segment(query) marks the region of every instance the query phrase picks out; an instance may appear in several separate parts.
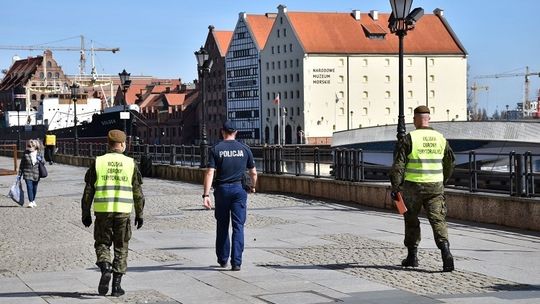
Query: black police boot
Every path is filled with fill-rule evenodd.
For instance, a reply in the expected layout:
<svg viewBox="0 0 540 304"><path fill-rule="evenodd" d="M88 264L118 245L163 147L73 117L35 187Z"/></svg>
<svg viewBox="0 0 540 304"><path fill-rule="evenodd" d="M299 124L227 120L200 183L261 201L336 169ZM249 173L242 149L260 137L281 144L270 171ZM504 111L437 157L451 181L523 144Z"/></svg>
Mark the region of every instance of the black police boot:
<svg viewBox="0 0 540 304"><path fill-rule="evenodd" d="M443 264L443 272L450 272L454 270L454 260L449 248L449 243L448 241L444 241L440 243L439 242L438 246L441 251L441 253Z"/></svg>
<svg viewBox="0 0 540 304"><path fill-rule="evenodd" d="M403 260L402 261L401 265L405 267L418 267L419 263L418 264L417 251L417 247L408 247L408 253L407 257Z"/></svg>
<svg viewBox="0 0 540 304"><path fill-rule="evenodd" d="M112 267L110 263L106 262L100 262L95 264L100 268L101 272L101 276L98 287L98 293L101 295L106 295L109 289L109 285L111 278L112 271Z"/></svg>
<svg viewBox="0 0 540 304"><path fill-rule="evenodd" d="M114 272L113 275L112 291L111 295L115 297L117 297L121 296L125 294L125 292L121 287L120 285L123 274Z"/></svg>

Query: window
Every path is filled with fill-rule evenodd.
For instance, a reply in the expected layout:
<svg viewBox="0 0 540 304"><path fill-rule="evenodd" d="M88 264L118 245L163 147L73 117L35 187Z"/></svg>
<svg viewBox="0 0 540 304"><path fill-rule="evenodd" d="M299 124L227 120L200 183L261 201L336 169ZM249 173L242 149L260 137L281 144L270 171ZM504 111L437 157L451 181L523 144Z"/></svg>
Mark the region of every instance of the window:
<svg viewBox="0 0 540 304"><path fill-rule="evenodd" d="M243 49L239 50L233 51L233 58L244 57L246 57L250 55L250 49Z"/></svg>
<svg viewBox="0 0 540 304"><path fill-rule="evenodd" d="M296 67L299 67L299 59L296 59Z"/></svg>
<svg viewBox="0 0 540 304"><path fill-rule="evenodd" d="M340 84L344 82L344 76L340 75L338 78L338 83L340 83Z"/></svg>
<svg viewBox="0 0 540 304"><path fill-rule="evenodd" d="M390 91L386 91L385 94L385 98L387 98L387 99L391 97Z"/></svg>
<svg viewBox="0 0 540 304"><path fill-rule="evenodd" d="M272 76L272 84L275 84L275 76Z"/></svg>
<svg viewBox="0 0 540 304"><path fill-rule="evenodd" d="M272 62L272 70L276 69L275 68L275 62Z"/></svg>
<svg viewBox="0 0 540 304"><path fill-rule="evenodd" d="M57 71L55 74L55 79L59 79L60 77L60 75Z"/></svg>
<svg viewBox="0 0 540 304"><path fill-rule="evenodd" d="M390 59L386 58L388 59L385 59L385 66L388 66L386 67L390 66Z"/></svg>
<svg viewBox="0 0 540 304"><path fill-rule="evenodd" d="M435 75L431 75L429 76L430 82L434 82L435 80Z"/></svg>
<svg viewBox="0 0 540 304"><path fill-rule="evenodd" d="M280 53L280 47L278 44L277 49L277 53Z"/></svg>
<svg viewBox="0 0 540 304"><path fill-rule="evenodd" d="M299 82L300 82L299 72L298 74L297 72L296 77L296 81Z"/></svg>
<svg viewBox="0 0 540 304"><path fill-rule="evenodd" d="M270 83L270 79L267 75L266 79L266 83L269 84Z"/></svg>
<svg viewBox="0 0 540 304"><path fill-rule="evenodd" d="M283 36L286 37L287 36L287 32L285 27L283 30Z"/></svg>
<svg viewBox="0 0 540 304"><path fill-rule="evenodd" d="M281 61L279 61L277 62L278 66L278 69L281 69Z"/></svg>
<svg viewBox="0 0 540 304"><path fill-rule="evenodd" d="M435 64L435 60L433 59L429 59L429 64L430 66L434 66Z"/></svg>
<svg viewBox="0 0 540 304"><path fill-rule="evenodd" d="M272 110L274 118L276 115L276 109L274 108Z"/></svg>
<svg viewBox="0 0 540 304"><path fill-rule="evenodd" d="M410 89L407 93L407 97L409 98L413 98L413 91L411 90Z"/></svg>
<svg viewBox="0 0 540 304"><path fill-rule="evenodd" d="M47 77L48 79L52 79L52 73L51 72L47 72Z"/></svg>
<svg viewBox="0 0 540 304"><path fill-rule="evenodd" d="M269 62L266 62L266 70L269 70Z"/></svg>
<svg viewBox="0 0 540 304"><path fill-rule="evenodd" d="M366 99L370 96L369 95L367 91L363 91L362 95L364 99Z"/></svg>
<svg viewBox="0 0 540 304"><path fill-rule="evenodd" d="M407 58L407 64L408 66L412 66L413 64L413 60L409 58L408 60Z"/></svg>
<svg viewBox="0 0 540 304"><path fill-rule="evenodd" d="M435 107L431 107L430 110L430 111L432 115L435 114Z"/></svg>
<svg viewBox="0 0 540 304"><path fill-rule="evenodd" d="M289 51L292 52L293 50L292 44L289 44Z"/></svg>
<svg viewBox="0 0 540 304"><path fill-rule="evenodd" d="M40 79L44 80L43 79L45 78L45 74L42 72L40 72Z"/></svg>
<svg viewBox="0 0 540 304"><path fill-rule="evenodd" d="M408 75L407 78L407 80L410 84L413 80L413 76L412 75Z"/></svg>
<svg viewBox="0 0 540 304"><path fill-rule="evenodd" d="M267 92L267 100L270 100L270 94L271 93Z"/></svg>
<svg viewBox="0 0 540 304"><path fill-rule="evenodd" d="M386 115L390 115L391 111L389 107L386 107L385 110Z"/></svg>
<svg viewBox="0 0 540 304"><path fill-rule="evenodd" d="M281 75L278 75L278 83L281 83Z"/></svg>
<svg viewBox="0 0 540 304"><path fill-rule="evenodd" d="M272 46L271 49L271 53L274 54L274 46Z"/></svg>
<svg viewBox="0 0 540 304"><path fill-rule="evenodd" d="M284 69L288 68L287 67L287 60L284 60Z"/></svg>
<svg viewBox="0 0 540 304"><path fill-rule="evenodd" d="M47 67L47 68L51 68L52 66L52 62L51 61L47 61L47 65L46 63Z"/></svg>
<svg viewBox="0 0 540 304"><path fill-rule="evenodd" d="M300 92L298 89L296 92L296 98L300 98Z"/></svg>
<svg viewBox="0 0 540 304"><path fill-rule="evenodd" d="M368 108L367 107L363 107L362 111L363 113L363 115L368 115Z"/></svg>
<svg viewBox="0 0 540 304"><path fill-rule="evenodd" d="M434 98L435 96L435 91L434 90L430 90L429 95L430 98ZM435 114L433 112L430 114Z"/></svg>
<svg viewBox="0 0 540 304"><path fill-rule="evenodd" d="M290 74L289 77L290 82L293 82L293 74Z"/></svg>
<svg viewBox="0 0 540 304"><path fill-rule="evenodd" d="M344 66L344 59L340 58L342 59L339 59L339 66Z"/></svg>
<svg viewBox="0 0 540 304"><path fill-rule="evenodd" d="M283 78L285 83L289 82L287 80L288 78L286 74L282 76L285 76Z"/></svg>
<svg viewBox="0 0 540 304"><path fill-rule="evenodd" d="M390 77L391 76L387 75L385 77L385 82L388 83L390 82Z"/></svg>
<svg viewBox="0 0 540 304"><path fill-rule="evenodd" d="M362 66L367 67L368 65L368 59L363 59L362 62Z"/></svg>
<svg viewBox="0 0 540 304"><path fill-rule="evenodd" d="M284 93L284 99L287 99L288 97L288 93L286 90Z"/></svg>
<svg viewBox="0 0 540 304"><path fill-rule="evenodd" d="M300 116L300 107L297 107L297 116Z"/></svg>
<svg viewBox="0 0 540 304"><path fill-rule="evenodd" d="M366 75L365 74L362 78L363 83L367 83L368 81L368 76Z"/></svg>
<svg viewBox="0 0 540 304"><path fill-rule="evenodd" d="M277 36L279 39L280 35L280 29L277 29Z"/></svg>

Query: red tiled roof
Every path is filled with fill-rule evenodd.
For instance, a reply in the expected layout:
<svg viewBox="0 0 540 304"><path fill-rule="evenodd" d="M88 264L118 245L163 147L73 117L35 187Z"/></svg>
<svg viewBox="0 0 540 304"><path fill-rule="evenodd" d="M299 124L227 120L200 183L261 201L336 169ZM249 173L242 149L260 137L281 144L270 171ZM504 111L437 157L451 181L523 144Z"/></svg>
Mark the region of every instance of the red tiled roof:
<svg viewBox="0 0 540 304"><path fill-rule="evenodd" d="M228 50L229 45L232 39L233 31L213 31L214 37L221 55L223 57L225 57Z"/></svg>
<svg viewBox="0 0 540 304"><path fill-rule="evenodd" d="M163 94L166 99L169 106L181 105L184 103L186 96L186 94L184 93L169 93L167 94Z"/></svg>
<svg viewBox="0 0 540 304"><path fill-rule="evenodd" d="M388 31L388 20L390 13L378 13L378 20L373 20L369 14L361 14L360 20L355 20L351 13L322 13L300 12L288 12L287 14L297 36L303 46L306 53L353 53L364 54L368 53L385 54L397 53L398 47L398 37ZM451 29L447 29L443 21L437 16L433 14L425 14L417 23L415 29L408 32L405 39L404 48L405 53L414 54L467 54L460 46L459 42L455 40L451 33ZM384 39L370 39L364 29L376 31L384 30L387 34Z"/></svg>
<svg viewBox="0 0 540 304"><path fill-rule="evenodd" d="M259 49L259 51L263 49L265 45L272 27L275 20L275 14L263 15L255 15L249 14L245 17L247 26L250 28L252 34Z"/></svg>

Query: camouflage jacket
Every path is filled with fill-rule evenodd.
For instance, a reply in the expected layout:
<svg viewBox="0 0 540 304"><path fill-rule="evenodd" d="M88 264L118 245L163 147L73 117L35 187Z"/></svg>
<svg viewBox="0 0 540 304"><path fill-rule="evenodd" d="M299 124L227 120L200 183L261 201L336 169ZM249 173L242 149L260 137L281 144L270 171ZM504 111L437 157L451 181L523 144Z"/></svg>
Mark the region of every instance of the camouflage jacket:
<svg viewBox="0 0 540 304"><path fill-rule="evenodd" d="M95 190L95 185L97 178L97 174L94 161L91 165L87 171L85 175L85 182L86 184L81 201L82 216L90 216L91 212L91 206L94 198ZM135 215L139 218L143 218L143 211L145 204L145 199L144 195L142 191L142 175L135 164L132 180L132 186L134 203Z"/></svg>
<svg viewBox="0 0 540 304"><path fill-rule="evenodd" d="M412 140L410 134L406 134L397 144L394 153L394 161L390 173L390 179L392 187L392 191L400 191L404 181L405 168L408 162L408 156L412 150ZM445 184L452 174L454 169L455 156L450 146L447 141L444 153L443 160L443 184ZM433 184L433 189L442 189L441 183L425 183L428 184ZM425 127L425 129L433 129L429 127Z"/></svg>

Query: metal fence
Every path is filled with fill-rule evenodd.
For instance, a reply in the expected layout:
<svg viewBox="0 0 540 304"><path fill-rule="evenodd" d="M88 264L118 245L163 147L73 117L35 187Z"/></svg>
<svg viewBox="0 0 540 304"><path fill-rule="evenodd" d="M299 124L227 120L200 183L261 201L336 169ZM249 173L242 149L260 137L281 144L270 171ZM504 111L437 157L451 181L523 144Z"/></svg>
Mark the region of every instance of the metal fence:
<svg viewBox="0 0 540 304"><path fill-rule="evenodd" d="M315 178L324 178L355 182L389 182L389 170L393 160L393 153L381 151L366 151L361 149L323 148L317 146L300 145L296 146L256 146L251 148L256 161L256 167L264 173L303 176L309 176ZM540 154L527 153L480 153L473 151L456 153L456 168L446 187L473 192L486 192L527 197L538 197L540 192ZM145 160L156 163L192 167L200 167L200 145L142 145L134 144L129 147L127 154L140 161ZM100 143L80 142L79 147L79 156L93 157L105 154L107 150L107 143ZM73 155L75 149L73 141L61 141L57 142L58 154ZM12 144L13 140L0 141L0 144Z"/></svg>

